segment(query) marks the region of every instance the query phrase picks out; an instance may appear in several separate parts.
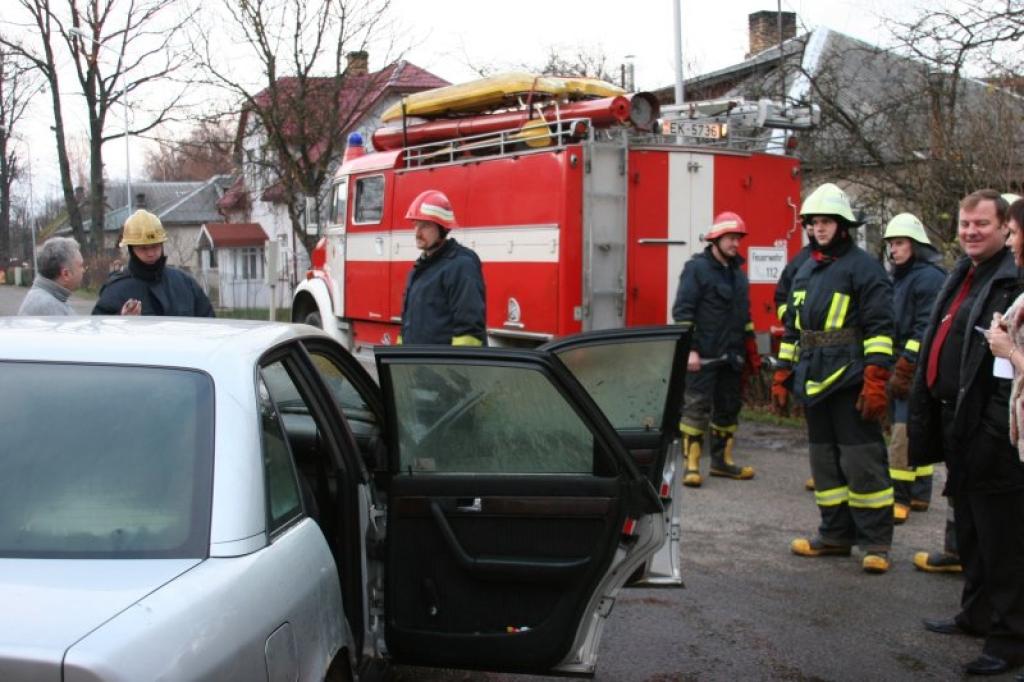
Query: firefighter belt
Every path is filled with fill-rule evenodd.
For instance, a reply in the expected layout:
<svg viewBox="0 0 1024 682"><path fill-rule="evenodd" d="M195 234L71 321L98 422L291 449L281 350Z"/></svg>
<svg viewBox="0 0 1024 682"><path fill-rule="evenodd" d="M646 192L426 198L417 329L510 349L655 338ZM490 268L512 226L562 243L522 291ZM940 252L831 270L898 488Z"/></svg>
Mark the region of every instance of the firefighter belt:
<svg viewBox="0 0 1024 682"><path fill-rule="evenodd" d="M837 330L819 331L801 331L799 344L802 350L809 350L818 347L828 347L855 344L859 345L862 341L862 336L860 331L857 327Z"/></svg>

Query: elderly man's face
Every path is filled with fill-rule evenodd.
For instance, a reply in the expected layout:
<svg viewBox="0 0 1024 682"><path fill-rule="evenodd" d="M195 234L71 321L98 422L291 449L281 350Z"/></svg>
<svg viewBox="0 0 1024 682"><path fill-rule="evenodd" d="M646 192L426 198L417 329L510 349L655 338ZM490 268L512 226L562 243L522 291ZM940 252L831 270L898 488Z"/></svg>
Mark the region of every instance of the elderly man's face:
<svg viewBox="0 0 1024 682"><path fill-rule="evenodd" d="M84 260L79 250L75 252L69 263L61 269L60 277L58 283L62 286L70 291L74 291L80 288L85 272Z"/></svg>
<svg viewBox="0 0 1024 682"><path fill-rule="evenodd" d="M972 208L961 208L959 214L958 238L962 249L975 265L987 260L1004 248L1007 235L1007 226L999 221L995 202L991 200L982 200Z"/></svg>

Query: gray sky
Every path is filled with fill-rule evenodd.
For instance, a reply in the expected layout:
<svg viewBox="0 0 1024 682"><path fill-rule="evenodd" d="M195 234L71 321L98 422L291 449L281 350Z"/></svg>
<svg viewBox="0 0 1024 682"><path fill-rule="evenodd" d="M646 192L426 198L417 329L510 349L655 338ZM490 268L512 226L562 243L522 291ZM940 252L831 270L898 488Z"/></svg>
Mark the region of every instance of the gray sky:
<svg viewBox="0 0 1024 682"><path fill-rule="evenodd" d="M558 0L519 0L513 3L484 2L480 0L393 0L398 49L405 45L404 58L455 83L476 77L468 63L501 68L542 61L551 45L569 51L577 47L604 53L613 72L628 54L634 56L637 89L651 89L673 84L673 0L591 0L585 2ZM748 48L747 14L777 8L776 0L683 0L682 20L685 63L690 75L714 70L742 60ZM890 41L889 24L916 15L919 0L783 0L781 9L798 13L798 31L823 25L884 47ZM48 97L40 97L23 131L30 152L36 200L60 191ZM104 157L110 179L119 180L125 178L125 141L116 139L105 146ZM132 178L141 178L147 141L131 140ZM383 44L370 46L370 69L383 68L388 49ZM67 111L70 126L81 126L70 134L84 134L84 112ZM112 132L124 126L119 106L108 123ZM64 80L67 88L74 80Z"/></svg>

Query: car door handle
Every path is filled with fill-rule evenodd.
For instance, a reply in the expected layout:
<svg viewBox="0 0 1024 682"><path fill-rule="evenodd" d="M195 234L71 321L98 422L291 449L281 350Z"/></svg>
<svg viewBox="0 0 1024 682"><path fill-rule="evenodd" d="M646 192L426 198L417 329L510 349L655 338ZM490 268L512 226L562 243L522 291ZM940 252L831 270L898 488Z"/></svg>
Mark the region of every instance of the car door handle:
<svg viewBox="0 0 1024 682"><path fill-rule="evenodd" d="M556 559L527 557L523 558L512 557L473 556L465 551L447 520L443 511L437 501L430 501L430 510L445 543L460 567L481 579L564 583L574 579L592 562L589 555L577 558Z"/></svg>
<svg viewBox="0 0 1024 682"><path fill-rule="evenodd" d="M477 497L472 499L466 498L460 498L456 500L456 511L461 512L482 512L482 503L481 498Z"/></svg>

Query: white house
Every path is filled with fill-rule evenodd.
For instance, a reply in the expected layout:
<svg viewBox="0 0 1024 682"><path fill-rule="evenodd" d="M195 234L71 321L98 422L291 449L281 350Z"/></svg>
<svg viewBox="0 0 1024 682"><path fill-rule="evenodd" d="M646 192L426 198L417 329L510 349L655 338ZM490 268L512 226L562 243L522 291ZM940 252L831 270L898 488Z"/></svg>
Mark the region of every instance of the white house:
<svg viewBox="0 0 1024 682"><path fill-rule="evenodd" d="M211 300L220 308L269 308L271 290L265 278L267 234L258 223L206 223L201 226L196 243L202 280L207 283ZM280 298L275 304L280 305Z"/></svg>

